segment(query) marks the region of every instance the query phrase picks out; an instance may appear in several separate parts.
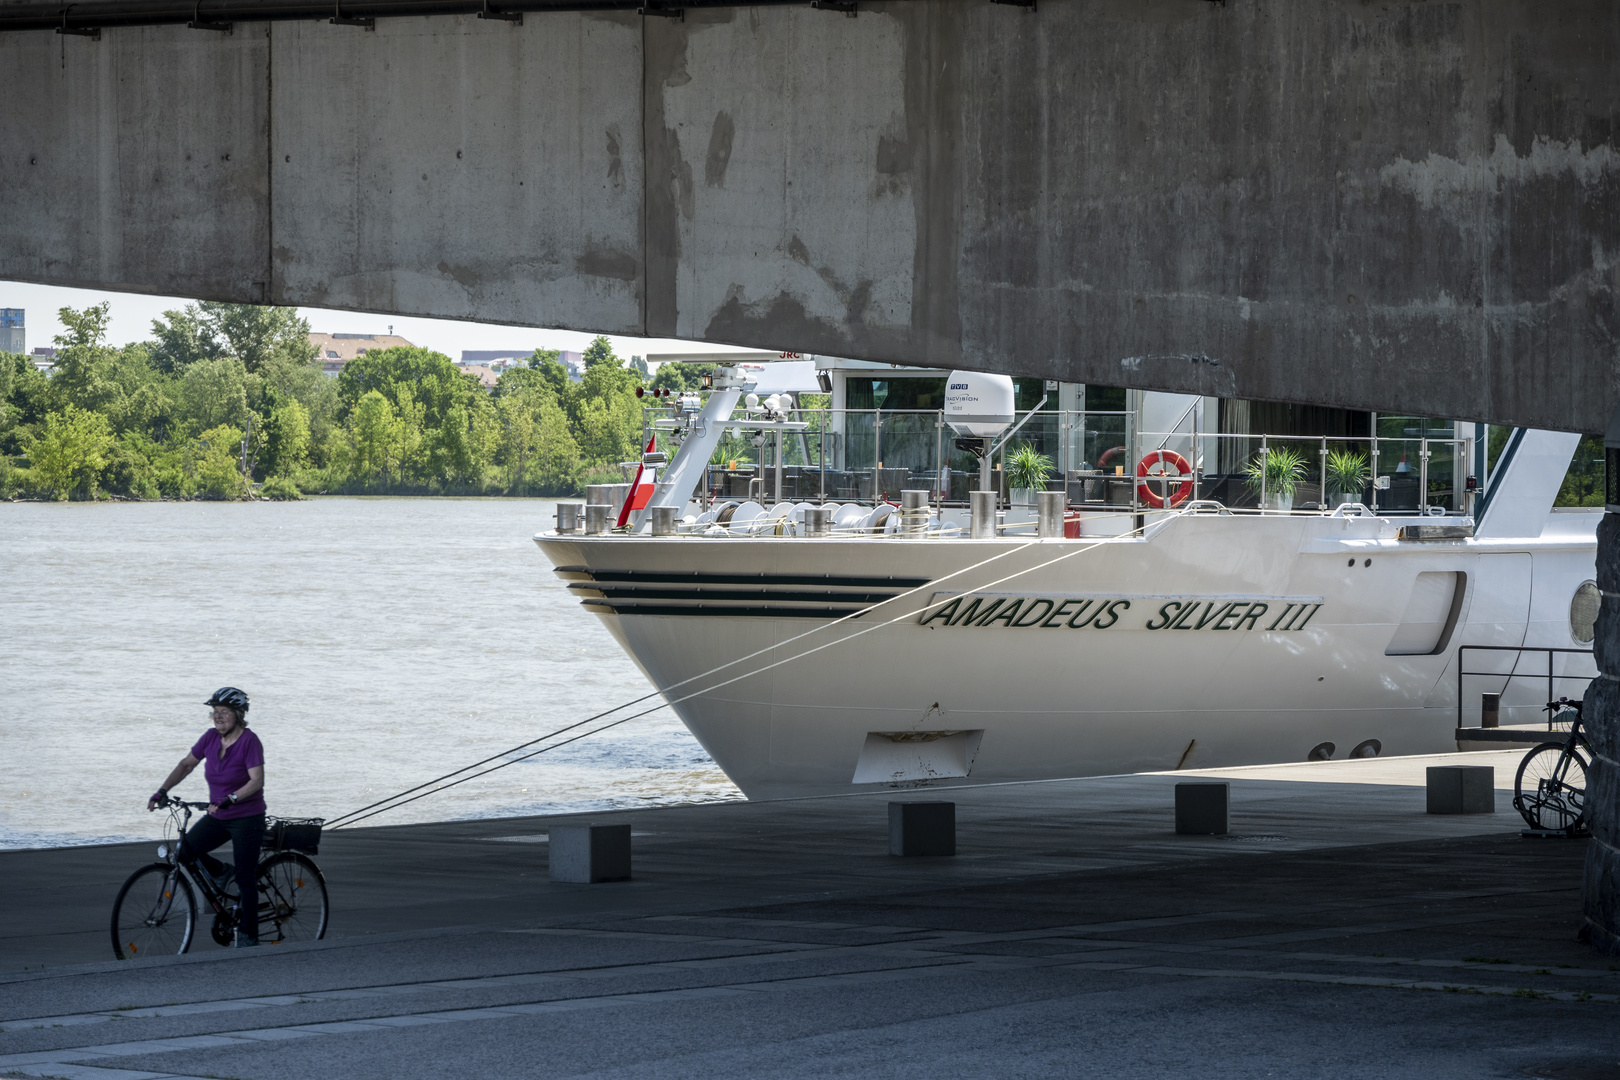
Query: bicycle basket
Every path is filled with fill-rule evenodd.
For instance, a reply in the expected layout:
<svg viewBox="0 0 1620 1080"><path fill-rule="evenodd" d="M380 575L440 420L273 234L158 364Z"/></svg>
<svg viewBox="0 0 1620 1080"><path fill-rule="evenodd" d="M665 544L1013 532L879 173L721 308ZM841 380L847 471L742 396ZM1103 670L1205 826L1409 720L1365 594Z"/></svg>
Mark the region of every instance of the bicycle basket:
<svg viewBox="0 0 1620 1080"><path fill-rule="evenodd" d="M325 818L276 818L267 818L264 846L272 850L295 850L313 854L318 853L321 832Z"/></svg>

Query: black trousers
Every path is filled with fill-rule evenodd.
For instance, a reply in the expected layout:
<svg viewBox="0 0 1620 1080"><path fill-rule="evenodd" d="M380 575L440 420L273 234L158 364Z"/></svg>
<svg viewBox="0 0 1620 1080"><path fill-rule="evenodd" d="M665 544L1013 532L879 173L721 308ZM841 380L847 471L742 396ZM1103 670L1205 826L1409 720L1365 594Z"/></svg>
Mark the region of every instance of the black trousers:
<svg viewBox="0 0 1620 1080"><path fill-rule="evenodd" d="M210 874L217 875L223 870L223 863L206 854L229 840L232 844L235 875L241 901L239 926L243 933L256 940L258 935L258 900L256 888L257 867L265 829L265 814L221 820L206 814L185 833L179 852L180 860L188 865L198 861Z"/></svg>

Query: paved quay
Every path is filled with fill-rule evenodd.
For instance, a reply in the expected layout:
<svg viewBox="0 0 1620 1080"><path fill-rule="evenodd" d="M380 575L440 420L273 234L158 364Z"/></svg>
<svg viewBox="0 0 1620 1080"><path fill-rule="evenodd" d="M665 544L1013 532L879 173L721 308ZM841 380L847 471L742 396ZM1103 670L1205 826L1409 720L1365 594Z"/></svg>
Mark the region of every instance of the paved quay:
<svg viewBox="0 0 1620 1080"><path fill-rule="evenodd" d="M319 853L335 909L326 942L234 953L202 941L188 957L111 961L106 926L113 893L131 868L151 858L150 844L0 853L8 916L0 930L0 1076L120 1080L165 1077L846 1077L1227 1076L1620 1078L1620 966L1576 941L1583 842L1525 839L1507 800L1518 751L1119 777L753 804L718 804L589 815L633 825L634 880L577 886L548 881L546 829L563 818L515 818L331 832ZM901 859L887 855L887 801L942 796L957 802L957 856ZM1497 813L1462 817L1425 814L1424 766L1460 762L1496 766ZM1232 834L1222 838L1173 834L1172 785L1209 775L1232 780Z"/></svg>

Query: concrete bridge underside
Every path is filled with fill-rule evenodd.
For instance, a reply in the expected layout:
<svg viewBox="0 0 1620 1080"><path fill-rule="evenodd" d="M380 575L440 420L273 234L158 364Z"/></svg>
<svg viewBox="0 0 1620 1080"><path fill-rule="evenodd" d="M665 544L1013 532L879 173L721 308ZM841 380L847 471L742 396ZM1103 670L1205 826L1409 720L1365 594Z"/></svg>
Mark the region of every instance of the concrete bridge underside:
<svg viewBox="0 0 1620 1080"><path fill-rule="evenodd" d="M39 31L0 34L0 279L574 328L1241 396L1601 431L1620 392L1620 9L1612 0L1227 0L1041 0L1037 10L973 0L862 0L857 16L791 6L688 9L684 21L618 12L530 12L521 25L462 16L379 19L374 32L317 22L238 23L232 36L166 26L107 29L98 40Z"/></svg>

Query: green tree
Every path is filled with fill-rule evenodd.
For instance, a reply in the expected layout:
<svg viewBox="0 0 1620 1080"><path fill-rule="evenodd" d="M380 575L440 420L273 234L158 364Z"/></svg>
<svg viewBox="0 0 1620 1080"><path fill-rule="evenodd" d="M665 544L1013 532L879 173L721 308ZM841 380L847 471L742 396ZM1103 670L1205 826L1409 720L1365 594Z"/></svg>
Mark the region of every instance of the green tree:
<svg viewBox="0 0 1620 1080"><path fill-rule="evenodd" d="M397 458L400 439L399 420L391 403L380 391L374 389L366 392L360 399L353 412L352 421L354 452L353 468L358 478L368 480L378 477L386 484Z"/></svg>
<svg viewBox="0 0 1620 1080"><path fill-rule="evenodd" d="M37 482L55 498L64 499L81 490L87 497L94 498L97 492L96 483L114 443L110 425L104 416L68 404L62 411L48 414L41 433L28 441L27 449Z"/></svg>
<svg viewBox="0 0 1620 1080"><path fill-rule="evenodd" d="M559 353L555 350L537 350L530 362L530 368L539 373L559 403L566 402L571 396L574 385L568 369L559 359Z"/></svg>
<svg viewBox="0 0 1620 1080"><path fill-rule="evenodd" d="M400 478L426 480L431 472L431 441L424 427L426 412L425 406L417 400L411 385L403 384L395 387L395 410L398 420L398 465ZM457 415L454 407L446 422Z"/></svg>
<svg viewBox="0 0 1620 1080"><path fill-rule="evenodd" d="M609 339L604 336L596 336L584 351L582 359L587 372L601 366L609 366L615 370L622 369L622 362L615 354Z"/></svg>
<svg viewBox="0 0 1620 1080"><path fill-rule="evenodd" d="M307 410L296 398L277 399L262 425L264 448L264 471L267 476L283 476L302 466L307 458L311 437Z"/></svg>
<svg viewBox="0 0 1620 1080"><path fill-rule="evenodd" d="M240 457L244 435L242 429L227 425L219 425L202 433L194 442L192 466L196 489L199 493L218 498L240 498L248 492L248 482L240 467Z"/></svg>
<svg viewBox="0 0 1620 1080"><path fill-rule="evenodd" d="M569 428L567 416L554 399L548 398L542 401L539 411L538 433L528 471L528 480L537 493L557 495L576 492L581 463L580 449Z"/></svg>
<svg viewBox="0 0 1620 1080"><path fill-rule="evenodd" d="M214 359L200 360L190 365L181 377L179 389L182 417L192 432L201 432L223 425L239 426L247 422L249 407L250 376L241 360L233 356L223 356Z"/></svg>
<svg viewBox="0 0 1620 1080"><path fill-rule="evenodd" d="M110 302L105 302L82 310L64 307L58 313L66 331L53 338L58 348L51 378L52 395L61 406L71 406L91 412L105 412L123 396L113 370L118 351L105 344Z"/></svg>
<svg viewBox="0 0 1620 1080"><path fill-rule="evenodd" d="M10 372L4 405L0 412L0 454L19 454L24 452L23 442L43 423L52 406L52 389L48 379L26 356L14 354L9 356L0 355L0 365L6 365L8 360Z"/></svg>
<svg viewBox="0 0 1620 1080"><path fill-rule="evenodd" d="M65 333L54 336L53 341L60 348L93 347L104 345L110 316L110 301L103 302L81 310L65 307L59 309L58 316L64 327Z"/></svg>
<svg viewBox="0 0 1620 1080"><path fill-rule="evenodd" d="M423 405L425 422L430 427L438 427L451 408L485 392L474 377L462 372L444 355L431 350L411 347L398 347L372 351L346 364L337 381L342 414L348 416L368 392L376 390L397 406L399 387L409 387L415 399Z"/></svg>
<svg viewBox="0 0 1620 1080"><path fill-rule="evenodd" d="M507 470L507 491L517 493L527 480L529 467L535 456L542 423L541 409L549 393L539 386L530 386L516 392L504 393L497 398L496 407L502 430L500 457Z"/></svg>
<svg viewBox="0 0 1620 1080"><path fill-rule="evenodd" d="M310 326L294 308L211 302L204 301L198 306L218 337L224 341L229 352L240 360L248 372L256 374L277 361L308 365L315 359L316 348L309 340Z"/></svg>
<svg viewBox="0 0 1620 1080"><path fill-rule="evenodd" d="M674 392L695 391L702 389L703 378L713 372L715 365L711 363L665 362L659 366L651 381L651 386L656 389L668 389Z"/></svg>
<svg viewBox="0 0 1620 1080"><path fill-rule="evenodd" d="M180 373L196 361L218 359L226 354L226 348L213 323L195 303L177 311L165 311L162 318L152 322L152 329L155 340L152 353L154 367L161 372L169 374Z"/></svg>

